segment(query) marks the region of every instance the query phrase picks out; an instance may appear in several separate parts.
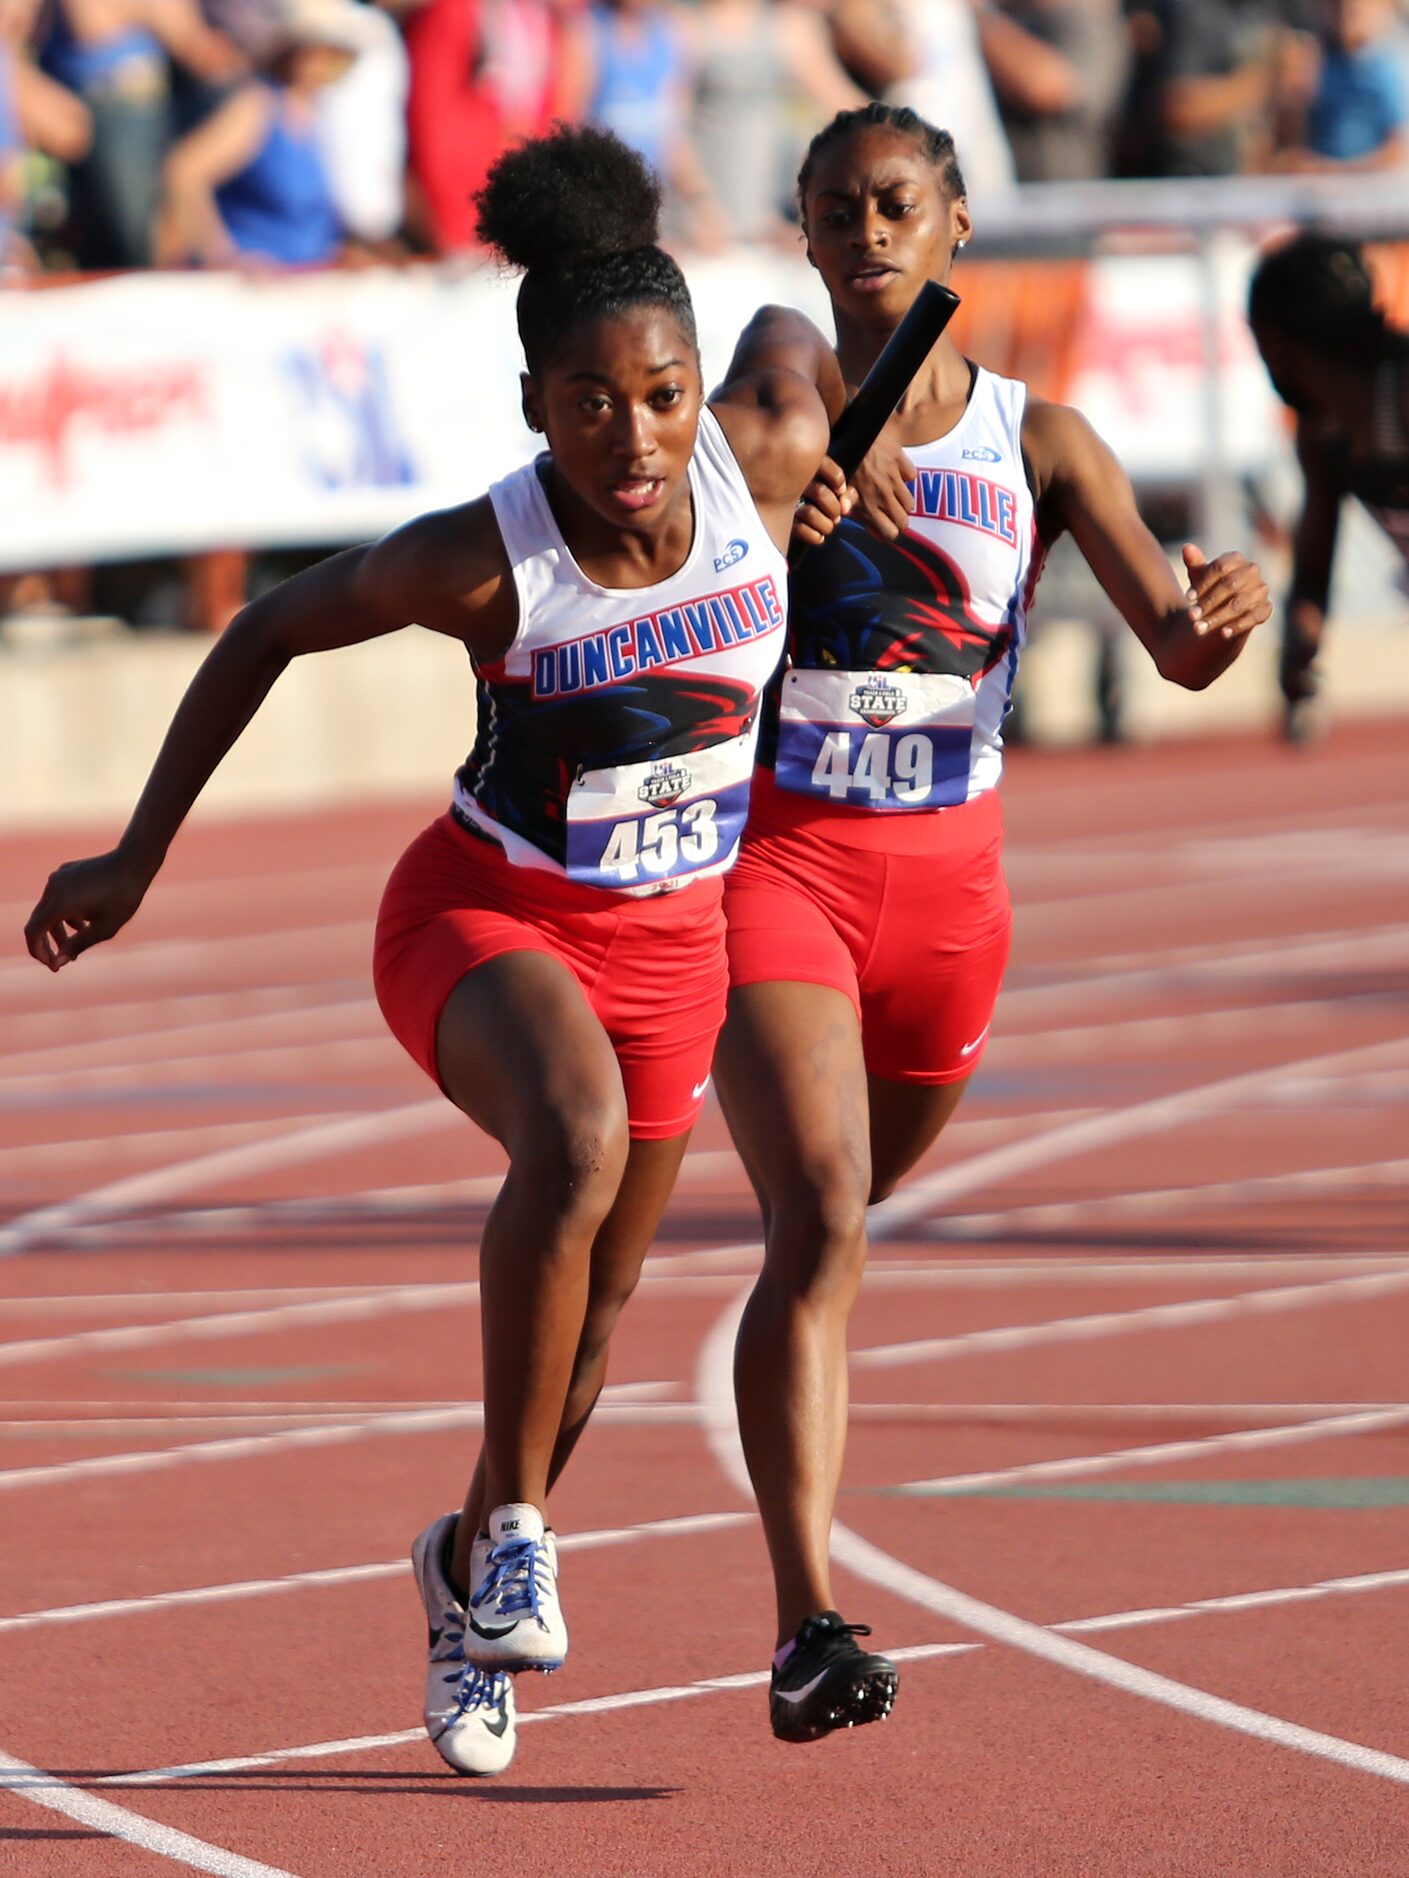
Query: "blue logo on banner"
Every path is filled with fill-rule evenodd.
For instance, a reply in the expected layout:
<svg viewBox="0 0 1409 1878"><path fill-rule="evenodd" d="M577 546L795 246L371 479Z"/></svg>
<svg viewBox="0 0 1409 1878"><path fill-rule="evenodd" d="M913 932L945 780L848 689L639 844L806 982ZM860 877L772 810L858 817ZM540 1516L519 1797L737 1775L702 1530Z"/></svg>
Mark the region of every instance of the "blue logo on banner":
<svg viewBox="0 0 1409 1878"><path fill-rule="evenodd" d="M374 342L364 342L343 331L327 335L318 346L288 353L284 362L300 408L299 430L307 439L303 458L310 481L328 490L401 486L417 481L417 471L398 426L382 347Z"/></svg>

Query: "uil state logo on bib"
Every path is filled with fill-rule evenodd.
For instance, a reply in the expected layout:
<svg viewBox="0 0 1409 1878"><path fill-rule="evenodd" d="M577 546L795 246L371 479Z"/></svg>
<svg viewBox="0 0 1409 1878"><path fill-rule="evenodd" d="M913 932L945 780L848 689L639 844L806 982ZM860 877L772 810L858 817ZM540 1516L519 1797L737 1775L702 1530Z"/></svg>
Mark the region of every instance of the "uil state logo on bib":
<svg viewBox="0 0 1409 1878"><path fill-rule="evenodd" d="M873 676L857 686L848 699L849 708L863 721L874 729L880 729L905 713L906 697L902 690L882 677Z"/></svg>
<svg viewBox="0 0 1409 1878"><path fill-rule="evenodd" d="M658 808L671 808L690 790L693 772L683 764L666 760L656 765L639 787L637 793L640 800Z"/></svg>

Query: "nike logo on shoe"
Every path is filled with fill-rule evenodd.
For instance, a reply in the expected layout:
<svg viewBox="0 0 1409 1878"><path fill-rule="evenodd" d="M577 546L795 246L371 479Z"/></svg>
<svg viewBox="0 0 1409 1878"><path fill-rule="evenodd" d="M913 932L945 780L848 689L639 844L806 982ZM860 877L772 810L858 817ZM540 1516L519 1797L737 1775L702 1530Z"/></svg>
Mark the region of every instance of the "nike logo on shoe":
<svg viewBox="0 0 1409 1878"><path fill-rule="evenodd" d="M803 1700L819 1686L827 1676L829 1669L825 1669L807 1683L798 1689L775 1688L772 1693L779 1699L795 1703Z"/></svg>
<svg viewBox="0 0 1409 1878"><path fill-rule="evenodd" d="M509 1717L506 1710L501 1709L496 1722L487 1716L483 1718L486 1731L501 1739L506 1732L509 1724Z"/></svg>
<svg viewBox="0 0 1409 1878"><path fill-rule="evenodd" d="M496 1640L511 1634L517 1627L517 1620L499 1628L488 1628L482 1625L472 1617L470 1621L470 1627L476 1635L486 1640Z"/></svg>

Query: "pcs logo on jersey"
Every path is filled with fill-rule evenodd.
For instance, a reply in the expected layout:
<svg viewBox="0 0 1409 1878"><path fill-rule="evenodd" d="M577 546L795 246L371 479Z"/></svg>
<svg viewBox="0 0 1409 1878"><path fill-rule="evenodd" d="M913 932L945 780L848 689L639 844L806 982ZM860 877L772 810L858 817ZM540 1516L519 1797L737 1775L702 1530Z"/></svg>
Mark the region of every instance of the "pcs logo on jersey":
<svg viewBox="0 0 1409 1878"><path fill-rule="evenodd" d="M669 808L675 805L688 790L692 780L692 773L686 765L666 759L657 764L638 788L638 798L656 808Z"/></svg>
<svg viewBox="0 0 1409 1878"><path fill-rule="evenodd" d="M904 713L906 708L905 694L901 688L890 683L882 676L875 675L857 687L850 695L847 706L873 729L882 728Z"/></svg>
<svg viewBox="0 0 1409 1878"><path fill-rule="evenodd" d="M715 572L722 572L734 566L746 556L749 550L749 545L744 539L736 538L730 540L721 554L714 558L713 564Z"/></svg>

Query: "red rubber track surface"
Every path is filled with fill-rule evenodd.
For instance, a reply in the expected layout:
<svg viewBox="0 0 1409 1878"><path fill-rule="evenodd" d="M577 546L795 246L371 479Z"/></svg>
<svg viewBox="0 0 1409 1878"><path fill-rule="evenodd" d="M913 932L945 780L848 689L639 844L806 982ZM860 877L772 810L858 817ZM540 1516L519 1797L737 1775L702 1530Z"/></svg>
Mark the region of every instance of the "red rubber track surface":
<svg viewBox="0 0 1409 1878"><path fill-rule="evenodd" d="M854 1425L839 1516L838 1601L907 1659L892 1720L803 1749L769 1736L762 1677L772 1640L767 1560L725 1427L731 1323L759 1258L757 1214L716 1109L706 1110L642 1286L617 1335L609 1398L554 1500L573 1650L560 1675L520 1679L523 1737L511 1771L491 1783L454 1778L418 1733L424 1631L405 1558L412 1535L459 1498L477 1440L476 1241L502 1160L398 1053L371 1000L367 955L381 881L434 803L192 827L129 932L53 980L11 946L0 971L0 1869L45 1878L194 1869L303 1878L514 1870L620 1874L1404 1874L1409 1610L1409 739L1389 725L1344 728L1310 752L1226 742L1073 755L1018 753L1005 784L1017 943L988 1056L945 1142L877 1217L871 1272L852 1324ZM7 839L0 888L12 939L51 864L110 838L91 829Z"/></svg>

